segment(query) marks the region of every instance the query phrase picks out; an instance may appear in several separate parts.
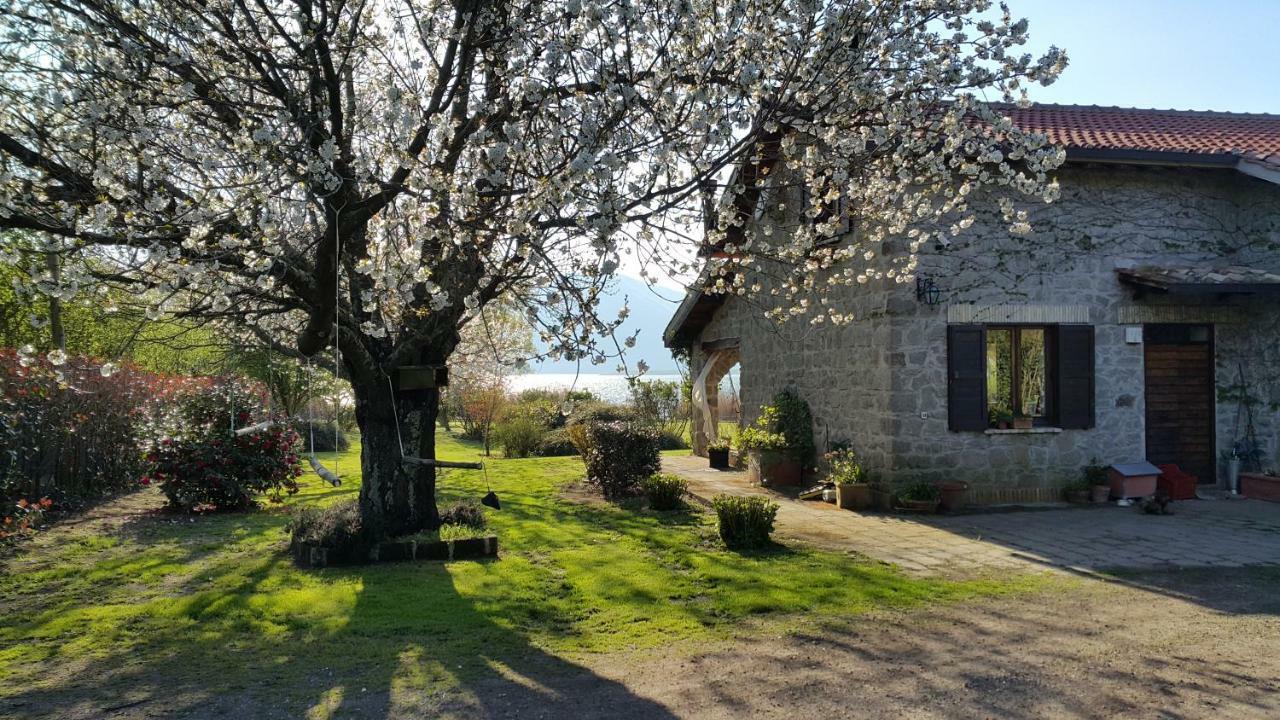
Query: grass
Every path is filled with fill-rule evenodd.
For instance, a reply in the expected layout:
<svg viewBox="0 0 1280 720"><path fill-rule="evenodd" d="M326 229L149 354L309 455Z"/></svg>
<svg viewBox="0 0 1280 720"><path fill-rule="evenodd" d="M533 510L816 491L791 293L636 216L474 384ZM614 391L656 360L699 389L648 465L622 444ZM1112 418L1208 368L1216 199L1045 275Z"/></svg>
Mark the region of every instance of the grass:
<svg viewBox="0 0 1280 720"><path fill-rule="evenodd" d="M449 470L438 482L442 502L480 497L490 485L501 497L502 511L489 513L491 530L501 538L502 558L492 562L412 563L307 571L294 568L284 555L288 505L334 503L358 494L358 449L322 459L348 480L341 488L330 488L308 473L301 494L258 513L187 518L141 513L115 528L65 526L51 531L7 561L0 586L0 702L60 716L81 707L173 694L170 710L188 710L205 700L233 697L317 716L352 703L353 687L378 696L385 706L459 690L516 662L581 672L571 659L582 654L730 637L758 617L784 623L802 613L838 620L875 608L905 607L999 593L1026 586L1023 579L956 581L910 578L889 567L838 554L786 546L744 555L723 549L708 514L695 511L661 513L565 500L558 490L582 474L578 458L488 459L488 473ZM453 460L475 459L477 448L441 434L438 455Z"/></svg>

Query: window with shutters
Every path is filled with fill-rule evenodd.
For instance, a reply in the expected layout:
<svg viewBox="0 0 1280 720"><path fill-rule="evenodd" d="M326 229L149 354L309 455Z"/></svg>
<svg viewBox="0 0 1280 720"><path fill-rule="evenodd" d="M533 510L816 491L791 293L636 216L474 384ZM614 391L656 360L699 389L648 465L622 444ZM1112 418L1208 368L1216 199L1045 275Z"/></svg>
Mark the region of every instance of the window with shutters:
<svg viewBox="0 0 1280 720"><path fill-rule="evenodd" d="M1087 325L949 325L948 346L948 396L950 429L958 431L980 431L995 427L1019 417L1031 418L1034 425L1070 429L1088 429L1094 425L1094 327Z"/></svg>

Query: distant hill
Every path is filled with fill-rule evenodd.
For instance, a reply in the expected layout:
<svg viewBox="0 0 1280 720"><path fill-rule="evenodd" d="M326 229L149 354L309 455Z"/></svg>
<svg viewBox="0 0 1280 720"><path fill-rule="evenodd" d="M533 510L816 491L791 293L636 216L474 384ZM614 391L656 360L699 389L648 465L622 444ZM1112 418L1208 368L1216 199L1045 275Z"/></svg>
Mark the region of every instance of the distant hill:
<svg viewBox="0 0 1280 720"><path fill-rule="evenodd" d="M601 303L601 316L605 318L614 317L621 308L625 298L629 303L631 313L617 335L620 341L635 331L639 331L635 348L627 351L627 362L634 367L635 362L642 359L650 366L650 374L673 374L677 372L677 366L669 350L663 346L661 334L684 296L680 290L657 286L652 289L640 280L618 275L612 292ZM532 364L531 370L536 373L559 373L574 372L577 366L575 362L559 360ZM584 365L581 370L587 373L613 373L616 361L600 366Z"/></svg>

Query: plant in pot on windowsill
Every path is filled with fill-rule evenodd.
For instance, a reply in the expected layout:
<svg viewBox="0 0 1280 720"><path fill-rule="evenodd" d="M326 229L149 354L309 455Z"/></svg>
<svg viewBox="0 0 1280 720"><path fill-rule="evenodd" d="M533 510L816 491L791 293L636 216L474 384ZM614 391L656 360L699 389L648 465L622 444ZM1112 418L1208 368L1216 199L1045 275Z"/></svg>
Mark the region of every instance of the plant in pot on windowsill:
<svg viewBox="0 0 1280 720"><path fill-rule="evenodd" d="M994 406L989 409L988 414L989 424L991 428L1004 430L1008 429L1012 426L1014 419L1013 413L1007 409L998 406Z"/></svg>
<svg viewBox="0 0 1280 720"><path fill-rule="evenodd" d="M911 511L925 513L932 513L936 512L942 493L936 485L926 482L920 482L909 486L899 493L899 501L904 509Z"/></svg>
<svg viewBox="0 0 1280 720"><path fill-rule="evenodd" d="M724 470L730 467L729 461L731 446L731 441L728 439L718 439L708 444L707 449L709 461L709 466L714 469Z"/></svg>
<svg viewBox="0 0 1280 720"><path fill-rule="evenodd" d="M871 505L871 488L864 471L853 452L845 449L825 453L824 458L828 461L830 468L828 479L836 484L836 501L839 508L854 510L865 510Z"/></svg>
<svg viewBox="0 0 1280 720"><path fill-rule="evenodd" d="M1089 465L1084 466L1082 480L1090 489L1090 500L1094 503L1106 503L1111 495L1111 490L1108 466L1100 464L1095 456Z"/></svg>

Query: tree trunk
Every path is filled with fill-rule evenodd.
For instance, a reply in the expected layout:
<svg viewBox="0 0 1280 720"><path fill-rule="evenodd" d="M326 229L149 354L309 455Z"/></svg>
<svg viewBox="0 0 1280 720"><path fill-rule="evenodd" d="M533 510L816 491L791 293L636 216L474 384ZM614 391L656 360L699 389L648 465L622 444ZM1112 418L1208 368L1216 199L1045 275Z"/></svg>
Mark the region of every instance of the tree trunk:
<svg viewBox="0 0 1280 720"><path fill-rule="evenodd" d="M356 404L356 419L361 431L363 477L359 499L364 530L370 539L376 540L438 529L439 515L435 497L435 467L403 463L390 389L385 378L354 378L352 382ZM434 425L439 406L439 393L437 389L396 393L395 402L399 415L399 429L404 445L404 455L426 459L435 457Z"/></svg>
<svg viewBox="0 0 1280 720"><path fill-rule="evenodd" d="M51 294L48 301L49 307L49 323L52 342L55 349L66 353L66 340L62 317L62 302L59 296ZM55 288L54 293L61 291L60 272L60 258L54 253L50 252L45 254L46 266L50 273Z"/></svg>

